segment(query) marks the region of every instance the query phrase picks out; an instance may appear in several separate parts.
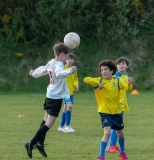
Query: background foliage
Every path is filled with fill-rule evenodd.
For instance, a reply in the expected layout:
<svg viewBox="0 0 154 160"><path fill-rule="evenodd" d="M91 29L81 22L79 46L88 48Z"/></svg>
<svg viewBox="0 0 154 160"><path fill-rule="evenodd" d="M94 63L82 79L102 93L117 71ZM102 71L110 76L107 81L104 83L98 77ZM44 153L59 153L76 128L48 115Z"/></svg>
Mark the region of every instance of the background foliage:
<svg viewBox="0 0 154 160"><path fill-rule="evenodd" d="M153 65L154 57L154 10L153 12L154 0L149 0L145 1L141 0L111 0L105 1L79 0L37 0L33 1L29 0L25 0L21 1L17 0L0 1L0 73L0 87L1 91L23 90L38 91L45 89L48 83L48 77L42 78L35 80L28 75L29 69L44 65L53 57L52 47L56 41L62 41L65 34L72 31L78 33L81 39L81 44L74 52L76 56L76 64L78 68L78 72L80 83L80 88L84 90L86 86L81 83L84 76L98 76L97 66L101 59L112 59L114 60L120 56L128 58L131 63L129 70L129 74L135 78L135 87L149 89L154 88L154 69Z"/></svg>

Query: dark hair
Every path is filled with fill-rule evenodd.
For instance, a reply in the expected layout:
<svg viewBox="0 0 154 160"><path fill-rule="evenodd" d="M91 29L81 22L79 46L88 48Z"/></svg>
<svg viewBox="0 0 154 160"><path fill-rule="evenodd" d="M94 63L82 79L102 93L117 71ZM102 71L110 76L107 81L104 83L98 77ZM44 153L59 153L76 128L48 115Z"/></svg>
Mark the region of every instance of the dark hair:
<svg viewBox="0 0 154 160"><path fill-rule="evenodd" d="M102 66L106 66L111 70L109 71L113 71L112 75L114 75L116 72L116 66L114 61L110 60L102 60L99 64L99 68L98 66L99 72L101 72L101 68Z"/></svg>
<svg viewBox="0 0 154 160"><path fill-rule="evenodd" d="M69 53L69 58L71 58L75 59L75 56L72 52L70 55Z"/></svg>
<svg viewBox="0 0 154 160"><path fill-rule="evenodd" d="M129 62L126 58L122 57L121 57L117 59L115 63L117 65L123 61L128 65L126 66L129 66Z"/></svg>
<svg viewBox="0 0 154 160"><path fill-rule="evenodd" d="M60 43L56 43L53 48L54 52L54 54L58 56L62 53L64 53L66 56L66 54L74 52L71 50L73 49L71 49L63 43L62 43L58 42Z"/></svg>

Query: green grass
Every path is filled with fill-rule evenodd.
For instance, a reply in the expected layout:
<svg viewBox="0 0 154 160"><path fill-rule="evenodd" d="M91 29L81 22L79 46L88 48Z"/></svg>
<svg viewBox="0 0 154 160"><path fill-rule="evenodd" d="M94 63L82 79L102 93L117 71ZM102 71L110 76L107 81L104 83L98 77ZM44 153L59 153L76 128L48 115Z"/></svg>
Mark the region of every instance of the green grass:
<svg viewBox="0 0 154 160"><path fill-rule="evenodd" d="M48 155L47 159L52 160L96 160L99 153L99 145L101 140L103 136L103 130L101 126L100 118L98 114L95 100L93 92L81 93L80 92L75 95L75 103L73 107L71 124L76 131L75 133L58 133L57 130L60 121L61 113L53 127L48 131L46 139L46 150ZM0 97L0 160L24 160L29 159L26 154L26 151L24 147L24 142L31 139L37 131L42 120L44 115L43 106L45 94L22 94L2 94L1 92ZM154 131L153 124L154 102L154 91L143 91L138 95L134 95L128 94L128 99L130 111L125 113L124 121L125 125L124 131L126 140L126 150L129 160L154 160L153 155L153 139ZM106 160L120 160L117 154L112 154L106 153ZM33 159L36 160L42 159L46 159L39 154L37 150L33 150ZM19 114L24 114L26 118L18 118Z"/></svg>

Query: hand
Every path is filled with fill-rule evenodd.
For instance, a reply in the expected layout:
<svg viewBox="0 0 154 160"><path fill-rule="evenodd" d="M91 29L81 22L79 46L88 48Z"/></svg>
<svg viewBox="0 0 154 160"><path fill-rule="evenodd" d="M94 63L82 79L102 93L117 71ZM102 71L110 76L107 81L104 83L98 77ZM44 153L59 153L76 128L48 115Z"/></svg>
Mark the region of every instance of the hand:
<svg viewBox="0 0 154 160"><path fill-rule="evenodd" d="M79 91L79 87L75 87L75 90L76 92Z"/></svg>
<svg viewBox="0 0 154 160"><path fill-rule="evenodd" d="M128 84L132 84L133 80L132 76L131 78L130 76L128 79Z"/></svg>
<svg viewBox="0 0 154 160"><path fill-rule="evenodd" d="M76 66L72 66L71 68L73 73L76 72L77 68Z"/></svg>
<svg viewBox="0 0 154 160"><path fill-rule="evenodd" d="M32 76L32 75L34 71L34 70L31 69L29 72L29 75Z"/></svg>
<svg viewBox="0 0 154 160"><path fill-rule="evenodd" d="M98 88L99 90L103 88L103 86L100 82L98 85Z"/></svg>

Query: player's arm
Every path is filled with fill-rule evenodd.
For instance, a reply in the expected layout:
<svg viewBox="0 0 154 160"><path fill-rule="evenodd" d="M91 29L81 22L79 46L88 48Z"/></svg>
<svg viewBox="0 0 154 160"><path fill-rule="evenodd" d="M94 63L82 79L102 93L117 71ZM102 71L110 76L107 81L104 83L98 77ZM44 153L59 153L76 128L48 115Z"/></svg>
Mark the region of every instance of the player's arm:
<svg viewBox="0 0 154 160"><path fill-rule="evenodd" d="M128 79L128 84L132 84L133 83L133 79L134 78L130 77Z"/></svg>
<svg viewBox="0 0 154 160"><path fill-rule="evenodd" d="M75 91L78 91L79 89L79 84L77 74L77 70L74 74L74 85Z"/></svg>
<svg viewBox="0 0 154 160"><path fill-rule="evenodd" d="M70 67L72 68L64 69L64 67L62 63L58 65L55 67L55 73L57 77L62 78L66 77L66 76L74 73L77 69L78 68L74 66Z"/></svg>
<svg viewBox="0 0 154 160"><path fill-rule="evenodd" d="M29 72L29 75L32 76L32 75L34 71L34 70L31 69Z"/></svg>
<svg viewBox="0 0 154 160"><path fill-rule="evenodd" d="M120 78L119 80L120 84L120 88L123 90L128 91L132 91L133 85L132 86L133 79L131 79L129 80L128 78L128 84L124 83Z"/></svg>
<svg viewBox="0 0 154 160"><path fill-rule="evenodd" d="M103 89L103 86L100 82L100 77L95 78L89 77L85 77L83 81L85 81L83 82L95 88L101 89L102 87Z"/></svg>
<svg viewBox="0 0 154 160"><path fill-rule="evenodd" d="M34 70L31 69L29 72L29 73L32 77L37 78L48 74L48 73L47 69L50 64L50 60L46 65L47 66L41 66L37 68Z"/></svg>
<svg viewBox="0 0 154 160"><path fill-rule="evenodd" d="M130 77L128 79L128 91L132 91L133 87L132 82L133 84L133 79L134 78Z"/></svg>

